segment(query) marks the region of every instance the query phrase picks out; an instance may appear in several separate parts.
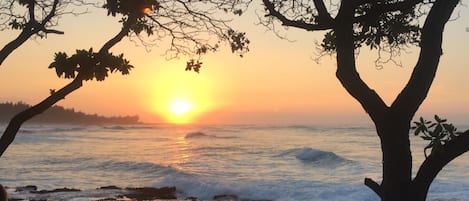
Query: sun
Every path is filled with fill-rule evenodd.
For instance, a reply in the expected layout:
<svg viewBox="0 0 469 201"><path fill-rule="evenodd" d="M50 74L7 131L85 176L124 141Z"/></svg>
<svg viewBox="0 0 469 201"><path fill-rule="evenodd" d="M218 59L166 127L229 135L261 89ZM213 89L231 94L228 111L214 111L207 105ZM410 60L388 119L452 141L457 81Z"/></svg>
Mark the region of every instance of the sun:
<svg viewBox="0 0 469 201"><path fill-rule="evenodd" d="M169 101L167 106L166 113L166 117L169 122L177 124L187 124L192 122L197 114L197 109L195 106L194 102L192 102L186 99L174 99L171 101Z"/></svg>
<svg viewBox="0 0 469 201"><path fill-rule="evenodd" d="M191 104L188 103L188 102L180 100L178 100L171 103L170 107L170 111L174 114L180 116L182 116L190 112L191 108Z"/></svg>

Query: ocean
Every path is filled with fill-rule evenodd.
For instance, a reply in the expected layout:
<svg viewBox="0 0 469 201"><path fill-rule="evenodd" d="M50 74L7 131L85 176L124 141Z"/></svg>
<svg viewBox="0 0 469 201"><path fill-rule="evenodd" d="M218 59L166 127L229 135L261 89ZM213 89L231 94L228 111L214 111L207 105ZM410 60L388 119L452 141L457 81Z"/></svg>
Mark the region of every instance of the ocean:
<svg viewBox="0 0 469 201"><path fill-rule="evenodd" d="M0 183L7 186L10 198L53 200L93 200L115 196L120 192L113 190L101 191L95 190L102 186L135 187L156 187L177 186L177 198L196 197L209 201L216 195L237 195L240 199L287 201L377 201L378 197L362 183L366 176L380 182L381 174L381 153L378 139L373 126L322 126L300 125L219 125L197 126L156 125L81 126L77 125L39 125L29 124L22 128L15 141L0 160ZM450 163L438 176L431 187L428 200L469 201L469 154L465 154ZM42 194L34 194L14 191L17 187L21 187L34 184L39 189L74 188L82 191ZM418 137L411 136L415 171L424 158L423 149L427 143Z"/></svg>

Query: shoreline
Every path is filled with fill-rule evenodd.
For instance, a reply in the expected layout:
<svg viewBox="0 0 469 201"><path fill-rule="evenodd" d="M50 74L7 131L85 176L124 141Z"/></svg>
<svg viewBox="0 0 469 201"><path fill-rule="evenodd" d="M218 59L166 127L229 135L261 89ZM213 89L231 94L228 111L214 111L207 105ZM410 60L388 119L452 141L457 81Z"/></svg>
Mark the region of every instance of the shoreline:
<svg viewBox="0 0 469 201"><path fill-rule="evenodd" d="M158 201L274 201L267 199L248 199L240 198L236 195L214 195L212 199L201 199L194 196L190 196L183 198L178 198L176 194L180 193L175 186L163 187L159 188L153 187L123 188L115 186L104 186L93 189L81 190L83 189L70 188L66 187L49 190L38 190L38 187L34 185L26 185L28 186L12 187L5 186L9 201L44 201L67 200L73 199L75 200L110 201L141 201L145 200Z"/></svg>

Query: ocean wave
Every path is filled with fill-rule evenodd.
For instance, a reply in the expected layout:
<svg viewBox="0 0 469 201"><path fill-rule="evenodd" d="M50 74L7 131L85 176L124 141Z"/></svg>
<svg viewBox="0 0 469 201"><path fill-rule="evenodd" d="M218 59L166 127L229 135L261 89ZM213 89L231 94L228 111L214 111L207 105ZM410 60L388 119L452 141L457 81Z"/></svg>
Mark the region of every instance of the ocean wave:
<svg viewBox="0 0 469 201"><path fill-rule="evenodd" d="M50 133L69 132L77 132L82 131L88 129L85 127L55 127L55 128L51 126L52 128L47 127L35 128L21 128L19 131L19 133L31 134L38 133Z"/></svg>
<svg viewBox="0 0 469 201"><path fill-rule="evenodd" d="M145 125L115 125L113 126L106 126L102 127L103 129L112 130L135 130L146 129L153 130L151 129L156 129L161 128L157 126Z"/></svg>
<svg viewBox="0 0 469 201"><path fill-rule="evenodd" d="M332 167L338 165L340 165L345 163L352 162L351 161L338 155L333 152L326 151L315 149L308 147L303 147L305 148L300 148L292 149L285 151L278 156L293 156L297 159L305 163L309 163L322 166L328 167Z"/></svg>
<svg viewBox="0 0 469 201"><path fill-rule="evenodd" d="M86 169L93 169L101 171L122 172L126 173L130 172L137 173L143 175L150 175L155 178L166 175L185 175L190 174L172 167L154 163L148 162L126 161L106 160L108 161L104 161L96 162L87 165Z"/></svg>
<svg viewBox="0 0 469 201"><path fill-rule="evenodd" d="M237 137L229 136L221 136L206 134L207 133L196 131L198 132L190 132L186 134L184 138L186 139L195 138L211 138L228 139L235 138Z"/></svg>

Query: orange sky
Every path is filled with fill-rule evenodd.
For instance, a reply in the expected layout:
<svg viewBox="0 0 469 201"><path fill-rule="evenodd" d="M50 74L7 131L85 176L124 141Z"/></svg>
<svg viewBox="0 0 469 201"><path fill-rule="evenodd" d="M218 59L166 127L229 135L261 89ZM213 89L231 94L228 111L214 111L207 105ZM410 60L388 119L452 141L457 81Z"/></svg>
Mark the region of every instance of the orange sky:
<svg viewBox="0 0 469 201"><path fill-rule="evenodd" d="M105 115L139 115L144 122L157 122L172 121L169 113L172 101L181 100L190 103L193 110L187 114L194 123L306 123L313 124L332 123L336 124L371 123L358 103L349 96L335 78L335 58L326 56L318 64L313 61L314 53L314 42L322 40L321 34L292 29L283 32L292 42L280 39L260 25L255 24L258 20L254 9L250 9L242 18L234 19L233 26L245 32L251 41L250 50L243 59L230 53L228 46L217 53L204 56L203 60L204 64L200 74L184 71L186 58L168 61L162 55L166 47L162 45L147 52L144 47L126 39L110 51L117 53L123 53L136 68L127 76L113 74L104 82L86 82L83 87L69 96L58 104L67 107L72 107L87 113L97 113ZM54 52L65 51L71 54L76 49L98 48L120 29L116 18L107 17L105 10L78 17L67 17L62 20L59 29L65 31L65 35L50 35L45 39L30 40L11 55L0 68L0 101L23 101L30 104L36 103L48 95L50 89L58 89L71 80L57 79L54 70L46 69L52 60ZM436 113L457 123L469 123L469 94L467 76L469 72L467 48L469 44L469 33L465 31L469 24L468 8L459 7L460 17L447 26L444 44L444 52L436 79L427 99L421 108L422 114L429 118ZM389 64L379 70L372 64L377 55L363 50L358 59L360 74L389 104L405 83L412 69L418 50L413 48L409 54L402 56L403 68ZM0 32L0 42L2 46L14 37L17 32Z"/></svg>

